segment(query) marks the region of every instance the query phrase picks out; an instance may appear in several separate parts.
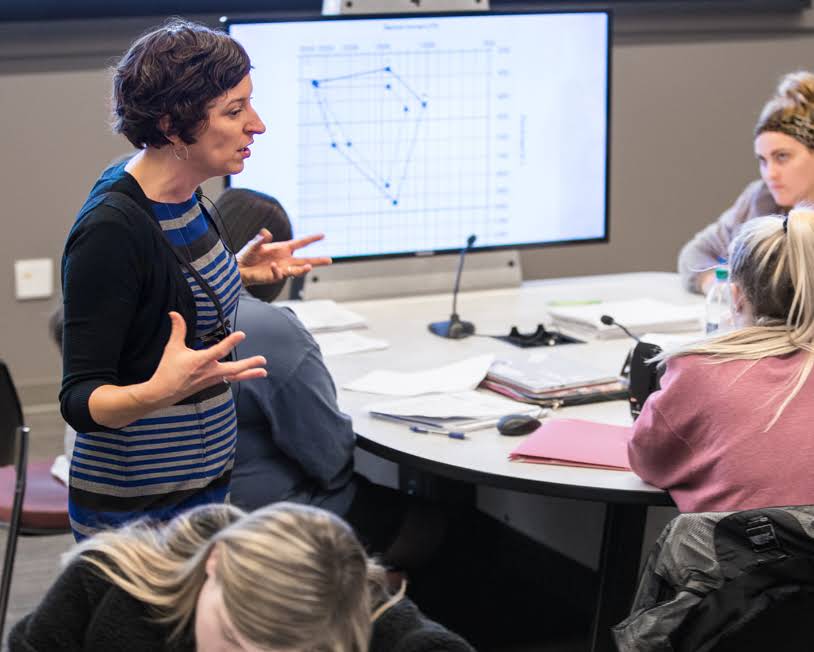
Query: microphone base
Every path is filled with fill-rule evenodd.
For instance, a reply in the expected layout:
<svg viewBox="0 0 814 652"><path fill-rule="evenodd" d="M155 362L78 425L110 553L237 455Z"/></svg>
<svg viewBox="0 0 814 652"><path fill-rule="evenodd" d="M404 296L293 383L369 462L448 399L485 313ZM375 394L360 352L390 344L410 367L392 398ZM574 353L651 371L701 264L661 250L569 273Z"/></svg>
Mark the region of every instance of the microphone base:
<svg viewBox="0 0 814 652"><path fill-rule="evenodd" d="M475 327L473 323L456 319L451 319L446 321L435 322L428 325L428 329L435 335L449 339L461 339L475 334Z"/></svg>

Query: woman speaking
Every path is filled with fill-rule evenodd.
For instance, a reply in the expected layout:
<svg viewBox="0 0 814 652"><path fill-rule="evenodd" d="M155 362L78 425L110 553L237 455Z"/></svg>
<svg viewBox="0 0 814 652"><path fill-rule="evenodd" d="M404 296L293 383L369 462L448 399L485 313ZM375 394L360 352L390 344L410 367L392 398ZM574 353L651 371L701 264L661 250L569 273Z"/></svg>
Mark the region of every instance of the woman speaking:
<svg viewBox="0 0 814 652"><path fill-rule="evenodd" d="M174 20L138 39L118 63L113 80L114 128L139 150L135 157L104 170L81 209L66 243L62 266L64 303L63 380L60 399L63 416L78 432L70 473L69 512L77 540L144 515L163 520L192 506L226 499L235 449L235 413L230 383L263 376L265 360L259 356L239 361L227 359L244 334L231 331L241 284L266 283L310 270L312 266L330 263L330 258L295 258L294 251L322 236L272 244L269 232L263 230L236 256L222 242L217 225L201 203L198 188L206 179L242 172L255 138L266 130L253 105L249 58L240 44L225 34L194 23Z"/></svg>

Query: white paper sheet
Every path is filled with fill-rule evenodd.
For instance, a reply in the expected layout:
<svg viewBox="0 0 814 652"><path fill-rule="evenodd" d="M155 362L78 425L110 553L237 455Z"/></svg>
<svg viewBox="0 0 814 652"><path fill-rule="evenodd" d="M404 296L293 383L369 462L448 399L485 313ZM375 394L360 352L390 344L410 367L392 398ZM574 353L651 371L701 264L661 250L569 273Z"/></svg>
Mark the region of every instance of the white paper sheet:
<svg viewBox="0 0 814 652"><path fill-rule="evenodd" d="M315 335L314 338L320 347L323 356L332 356L374 350L386 349L389 345L388 341L368 337L353 331L344 331L340 332L324 333Z"/></svg>
<svg viewBox="0 0 814 652"><path fill-rule="evenodd" d="M486 354L432 369L414 372L406 372L386 370L375 370L345 385L344 388L349 390L395 396L413 396L430 393L449 392L457 392L474 389L484 378L494 358L494 354Z"/></svg>
<svg viewBox="0 0 814 652"><path fill-rule="evenodd" d="M382 402L369 405L364 409L369 412L395 416L419 416L437 418L480 418L501 416L513 413L539 413L539 408L513 401L495 394L470 390L470 391L445 394L439 394Z"/></svg>
<svg viewBox="0 0 814 652"><path fill-rule="evenodd" d="M311 333L338 331L366 326L366 320L360 315L342 306L331 300L315 300L311 301L287 301L275 302L275 305L291 308Z"/></svg>

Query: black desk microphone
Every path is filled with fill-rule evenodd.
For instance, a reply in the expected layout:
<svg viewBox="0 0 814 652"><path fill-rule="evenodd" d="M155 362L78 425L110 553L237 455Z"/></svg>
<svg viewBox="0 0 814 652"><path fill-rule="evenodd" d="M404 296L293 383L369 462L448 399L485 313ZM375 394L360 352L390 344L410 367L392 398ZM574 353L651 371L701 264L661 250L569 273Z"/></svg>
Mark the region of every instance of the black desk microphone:
<svg viewBox="0 0 814 652"><path fill-rule="evenodd" d="M476 235L473 234L468 237L465 247L461 250L458 268L454 287L453 296L452 312L449 320L431 323L427 326L431 332L439 336L451 339L462 339L475 333L475 327L472 322L462 321L457 313L457 300L461 276L466 253L471 249L476 240Z"/></svg>
<svg viewBox="0 0 814 652"><path fill-rule="evenodd" d="M634 420L638 418L645 402L649 395L660 388L660 379L664 369L653 363L652 359L661 352L661 348L655 344L644 342L621 324L617 322L609 315L602 315L599 320L605 325L618 327L637 343L627 356L620 375L628 378L630 411Z"/></svg>
<svg viewBox="0 0 814 652"><path fill-rule="evenodd" d="M614 318L608 315L602 315L600 318L601 323L605 325L612 326L616 326L620 328L626 334L637 342L641 342L641 339L635 335L623 325L615 321Z"/></svg>

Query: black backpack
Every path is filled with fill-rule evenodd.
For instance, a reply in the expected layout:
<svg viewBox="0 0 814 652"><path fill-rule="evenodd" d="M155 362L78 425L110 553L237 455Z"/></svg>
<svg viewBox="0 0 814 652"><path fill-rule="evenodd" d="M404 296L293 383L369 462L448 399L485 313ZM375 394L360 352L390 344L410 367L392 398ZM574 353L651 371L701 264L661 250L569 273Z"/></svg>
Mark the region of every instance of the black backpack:
<svg viewBox="0 0 814 652"><path fill-rule="evenodd" d="M814 506L757 509L739 512L683 514L666 526L646 563L630 616L612 629L618 648L625 652L747 652L751 650L766 652L814 651L814 628L807 618L814 616Z"/></svg>

